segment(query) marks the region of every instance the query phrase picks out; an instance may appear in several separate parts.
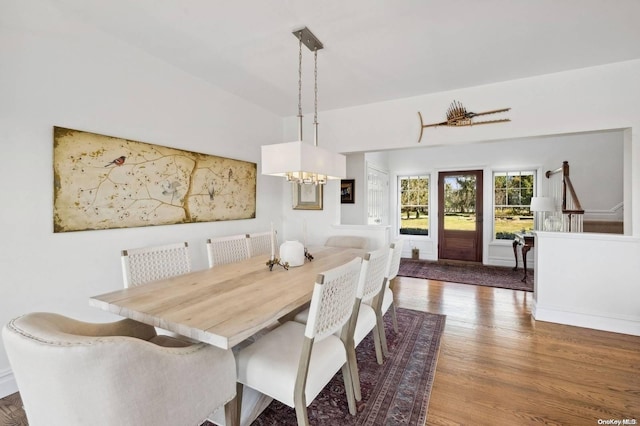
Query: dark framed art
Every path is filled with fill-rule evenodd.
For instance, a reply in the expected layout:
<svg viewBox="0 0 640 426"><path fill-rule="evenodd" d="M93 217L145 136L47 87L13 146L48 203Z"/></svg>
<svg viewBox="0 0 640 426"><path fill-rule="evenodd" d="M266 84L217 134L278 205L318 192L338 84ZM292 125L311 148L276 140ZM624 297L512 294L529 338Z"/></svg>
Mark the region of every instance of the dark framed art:
<svg viewBox="0 0 640 426"><path fill-rule="evenodd" d="M342 179L341 182L341 186L340 190L341 196L341 203L345 204L351 204L355 202L355 179Z"/></svg>

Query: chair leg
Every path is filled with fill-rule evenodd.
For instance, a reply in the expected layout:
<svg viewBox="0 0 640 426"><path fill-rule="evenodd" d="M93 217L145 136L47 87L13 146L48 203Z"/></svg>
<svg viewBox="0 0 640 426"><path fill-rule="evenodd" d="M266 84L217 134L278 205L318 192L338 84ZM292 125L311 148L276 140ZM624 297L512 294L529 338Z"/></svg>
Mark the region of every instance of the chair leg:
<svg viewBox="0 0 640 426"><path fill-rule="evenodd" d="M376 358L378 364L381 365L383 364L383 358L381 342L378 325L376 325L373 330L374 346L375 346Z"/></svg>
<svg viewBox="0 0 640 426"><path fill-rule="evenodd" d="M297 386L294 390L294 405L296 413L297 422L298 426L307 426L309 425L307 409L305 394L305 389L301 387L299 389Z"/></svg>
<svg viewBox="0 0 640 426"><path fill-rule="evenodd" d="M353 345L349 345L347 352L347 361L349 368L353 385L354 396L356 401L362 401L358 367L356 356L355 349Z"/></svg>
<svg viewBox="0 0 640 426"><path fill-rule="evenodd" d="M298 426L309 426L309 417L307 414L307 406L305 405L302 406L296 405L296 419L298 419Z"/></svg>
<svg viewBox="0 0 640 426"><path fill-rule="evenodd" d="M344 378L345 391L347 398L349 409L350 414L356 416L356 403L354 393L352 378L348 363L345 363L342 368L343 380Z"/></svg>
<svg viewBox="0 0 640 426"><path fill-rule="evenodd" d="M301 406L296 404L295 408L297 421L298 426L309 426L308 416L307 412L307 408L304 404Z"/></svg>
<svg viewBox="0 0 640 426"><path fill-rule="evenodd" d="M392 302L391 307L390 305L391 311L393 328L395 333L398 333L398 326L396 314L395 303Z"/></svg>
<svg viewBox="0 0 640 426"><path fill-rule="evenodd" d="M376 325L378 332L379 339L380 339L382 353L386 358L388 355L388 348L386 340L385 330L382 314L378 312L376 314Z"/></svg>

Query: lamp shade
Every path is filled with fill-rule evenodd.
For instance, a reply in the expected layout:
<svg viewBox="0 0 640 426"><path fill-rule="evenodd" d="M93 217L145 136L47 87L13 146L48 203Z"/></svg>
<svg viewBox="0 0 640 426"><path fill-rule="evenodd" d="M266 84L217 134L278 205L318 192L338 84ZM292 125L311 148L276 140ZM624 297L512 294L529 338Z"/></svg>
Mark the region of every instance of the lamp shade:
<svg viewBox="0 0 640 426"><path fill-rule="evenodd" d="M531 197L530 210L533 212L551 212L556 210L555 205L554 199L550 197Z"/></svg>
<svg viewBox="0 0 640 426"><path fill-rule="evenodd" d="M320 180L327 179L340 179L346 177L346 157L311 144L299 141L284 143L261 146L261 166L263 175L283 176L291 180L302 181L313 175Z"/></svg>

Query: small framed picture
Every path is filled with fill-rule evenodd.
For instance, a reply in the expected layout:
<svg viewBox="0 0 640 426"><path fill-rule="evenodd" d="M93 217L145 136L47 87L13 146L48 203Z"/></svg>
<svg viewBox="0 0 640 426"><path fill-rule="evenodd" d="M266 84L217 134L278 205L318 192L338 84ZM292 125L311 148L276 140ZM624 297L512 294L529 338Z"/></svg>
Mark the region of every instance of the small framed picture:
<svg viewBox="0 0 640 426"><path fill-rule="evenodd" d="M323 185L292 183L293 195L293 209L300 210L323 210Z"/></svg>
<svg viewBox="0 0 640 426"><path fill-rule="evenodd" d="M355 202L355 179L342 179L341 182L341 203L346 204Z"/></svg>

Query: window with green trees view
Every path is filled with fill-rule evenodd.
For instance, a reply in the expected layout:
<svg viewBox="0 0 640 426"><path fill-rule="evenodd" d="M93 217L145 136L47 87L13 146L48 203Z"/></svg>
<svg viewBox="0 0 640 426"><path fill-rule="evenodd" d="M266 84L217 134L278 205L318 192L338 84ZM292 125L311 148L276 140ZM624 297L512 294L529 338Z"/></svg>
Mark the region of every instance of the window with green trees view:
<svg viewBox="0 0 640 426"><path fill-rule="evenodd" d="M425 175L419 176L403 176L399 177L400 206L400 234L419 235L428 235L429 229L429 178Z"/></svg>
<svg viewBox="0 0 640 426"><path fill-rule="evenodd" d="M524 230L529 231L533 229L534 222L532 213L530 209L531 198L534 196L535 180L535 171L513 171L511 172L494 172L494 235L495 239L507 239L512 240L515 233Z"/></svg>

